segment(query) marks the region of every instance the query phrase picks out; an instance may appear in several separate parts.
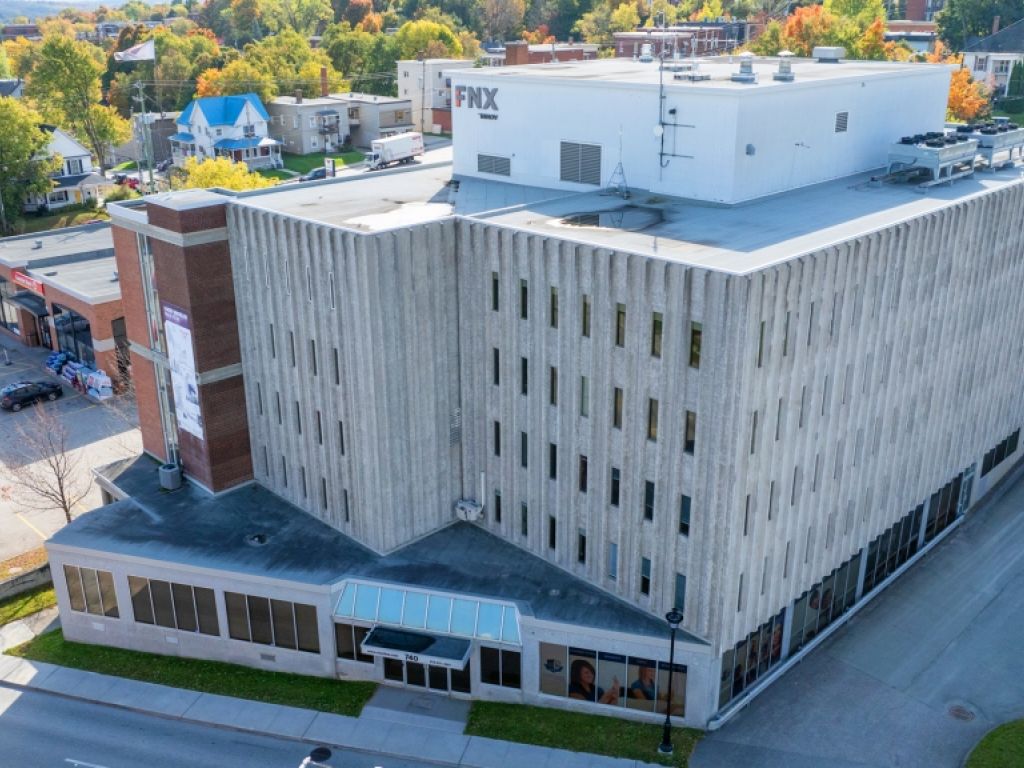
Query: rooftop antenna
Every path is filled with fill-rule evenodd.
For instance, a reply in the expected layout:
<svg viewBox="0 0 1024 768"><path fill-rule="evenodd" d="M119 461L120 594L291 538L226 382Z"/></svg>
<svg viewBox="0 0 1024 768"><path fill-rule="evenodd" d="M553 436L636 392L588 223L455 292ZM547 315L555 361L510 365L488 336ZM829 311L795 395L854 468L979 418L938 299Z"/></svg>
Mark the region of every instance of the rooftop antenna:
<svg viewBox="0 0 1024 768"><path fill-rule="evenodd" d="M619 196L624 199L629 199L631 195L626 181L622 159L622 127L620 123L619 136L619 159L609 181L608 187L608 191Z"/></svg>

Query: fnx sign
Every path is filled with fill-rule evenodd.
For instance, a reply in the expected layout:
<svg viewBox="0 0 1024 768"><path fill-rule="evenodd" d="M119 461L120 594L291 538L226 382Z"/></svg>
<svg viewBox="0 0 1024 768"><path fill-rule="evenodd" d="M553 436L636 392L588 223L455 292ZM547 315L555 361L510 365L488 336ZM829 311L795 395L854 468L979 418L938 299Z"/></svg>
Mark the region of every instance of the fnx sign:
<svg viewBox="0 0 1024 768"><path fill-rule="evenodd" d="M454 92L455 107L465 106L472 109L490 110L497 111L496 96L498 88L472 87L461 85L455 85Z"/></svg>

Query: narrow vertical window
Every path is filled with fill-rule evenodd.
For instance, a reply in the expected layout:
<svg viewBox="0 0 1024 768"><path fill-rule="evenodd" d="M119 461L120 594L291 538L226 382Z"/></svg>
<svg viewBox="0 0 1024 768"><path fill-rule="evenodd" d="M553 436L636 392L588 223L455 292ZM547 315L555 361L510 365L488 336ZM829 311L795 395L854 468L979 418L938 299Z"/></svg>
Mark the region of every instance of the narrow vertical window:
<svg viewBox="0 0 1024 768"><path fill-rule="evenodd" d="M491 295L491 303L492 311L499 311L499 278L497 272L492 272Z"/></svg>
<svg viewBox="0 0 1024 768"><path fill-rule="evenodd" d="M758 411L753 412L750 442L750 454L752 455L755 453L757 437L758 417Z"/></svg>
<svg viewBox="0 0 1024 768"><path fill-rule="evenodd" d="M788 578L789 574L790 565L791 547L792 541L787 541L785 554L784 565L784 572L783 577L784 579Z"/></svg>
<svg viewBox="0 0 1024 768"><path fill-rule="evenodd" d="M690 496L683 494L681 497L679 519L679 532L681 535L688 536L690 532L691 512L691 506L692 502Z"/></svg>
<svg viewBox="0 0 1024 768"><path fill-rule="evenodd" d="M347 489L342 489L342 509L344 522L349 523L350 521L350 516L349 495Z"/></svg>
<svg viewBox="0 0 1024 768"><path fill-rule="evenodd" d="M302 434L302 425L300 405L298 401L294 401L294 410L296 426L297 433L300 435Z"/></svg>
<svg viewBox="0 0 1024 768"><path fill-rule="evenodd" d="M527 358L523 357L521 359L521 367L520 372L521 394L525 395L528 394L528 362Z"/></svg>
<svg viewBox="0 0 1024 768"><path fill-rule="evenodd" d="M333 361L334 385L340 385L340 358L338 348L333 348Z"/></svg>
<svg viewBox="0 0 1024 768"><path fill-rule="evenodd" d="M801 391L798 424L798 428L803 428L804 424L804 418L806 399L806 385L803 385Z"/></svg>
<svg viewBox="0 0 1024 768"><path fill-rule="evenodd" d="M697 322L691 322L690 337L690 348L689 363L690 367L699 369L702 349L702 324Z"/></svg>
<svg viewBox="0 0 1024 768"><path fill-rule="evenodd" d="M296 354L294 338L294 332L289 330L289 341L290 363L292 367L296 367Z"/></svg>
<svg viewBox="0 0 1024 768"><path fill-rule="evenodd" d="M500 386L500 354L498 348L492 348L492 382L494 386Z"/></svg>
<svg viewBox="0 0 1024 768"><path fill-rule="evenodd" d="M585 295L582 297L581 314L581 335L586 338L590 337L591 306L589 297Z"/></svg>
<svg viewBox="0 0 1024 768"><path fill-rule="evenodd" d="M742 612L743 600L744 574L740 573L739 580L737 595L737 612Z"/></svg>
<svg viewBox="0 0 1024 768"><path fill-rule="evenodd" d="M549 401L550 405L557 405L558 399L557 393L558 391L558 369L553 366L549 366Z"/></svg>
<svg viewBox="0 0 1024 768"><path fill-rule="evenodd" d="M339 449L340 455L345 456L345 444L344 429L343 422L339 420L338 423L338 429Z"/></svg>
<svg viewBox="0 0 1024 768"><path fill-rule="evenodd" d="M762 367L763 361L766 324L762 319L759 326L758 348L757 355L757 366L758 368Z"/></svg>
<svg viewBox="0 0 1024 768"><path fill-rule="evenodd" d="M652 357L659 358L662 356L662 346L663 318L662 313L655 312L652 316L651 353Z"/></svg>
<svg viewBox="0 0 1024 768"><path fill-rule="evenodd" d="M654 513L655 485L654 481L645 481L643 505L644 513L644 520L653 521Z"/></svg>
<svg viewBox="0 0 1024 768"><path fill-rule="evenodd" d="M526 279L520 279L520 315L521 319L528 319L528 285Z"/></svg>
<svg viewBox="0 0 1024 768"><path fill-rule="evenodd" d="M522 536L528 536L528 509L527 505L524 501L521 505L520 513L521 533Z"/></svg>
<svg viewBox="0 0 1024 768"><path fill-rule="evenodd" d="M288 486L288 478L286 458L283 454L281 457L281 469L282 475L283 485L286 489Z"/></svg>
<svg viewBox="0 0 1024 768"><path fill-rule="evenodd" d="M751 497L748 493L745 498L745 503L743 527L743 535L747 536L749 532L749 528L751 504Z"/></svg>
<svg viewBox="0 0 1024 768"><path fill-rule="evenodd" d="M301 466L300 469L302 492L303 498L307 498L308 496L307 479L305 466Z"/></svg>
<svg viewBox="0 0 1024 768"><path fill-rule="evenodd" d="M330 309L332 310L336 309L336 301L335 278L333 272L329 272L329 281L330 303Z"/></svg>
<svg viewBox="0 0 1024 768"><path fill-rule="evenodd" d="M767 517L769 521L772 520L775 496L775 480L770 481L769 489L768 508Z"/></svg>
<svg viewBox="0 0 1024 768"><path fill-rule="evenodd" d="M608 576L610 580L617 580L618 564L618 550L617 543L613 542L609 542L608 547Z"/></svg>
<svg viewBox="0 0 1024 768"><path fill-rule="evenodd" d="M269 476L270 472L269 463L269 454L268 449L265 444L263 447L263 474Z"/></svg>
<svg viewBox="0 0 1024 768"><path fill-rule="evenodd" d="M263 402L261 386L258 381L256 385L257 391L257 398L258 414L263 416Z"/></svg>
<svg viewBox="0 0 1024 768"><path fill-rule="evenodd" d="M647 439L651 441L657 441L658 431L658 418L659 402L655 399L649 399L648 404Z"/></svg>
<svg viewBox="0 0 1024 768"><path fill-rule="evenodd" d="M783 349L782 353L784 357L788 355L788 341L790 326L791 312L787 310L784 323Z"/></svg>
<svg viewBox="0 0 1024 768"><path fill-rule="evenodd" d="M274 325L271 323L269 326L269 334L268 336L270 344L270 348L272 359L276 359L276 347L274 329Z"/></svg>
<svg viewBox="0 0 1024 768"><path fill-rule="evenodd" d="M587 539L585 531L582 529L578 529L577 546L577 561L582 564L586 562L587 550Z"/></svg>
<svg viewBox="0 0 1024 768"><path fill-rule="evenodd" d="M685 613L686 579L685 575L676 572L675 579L675 583L674 608L681 613Z"/></svg>
<svg viewBox="0 0 1024 768"><path fill-rule="evenodd" d="M613 428L621 429L622 425L623 395L623 389L616 387L613 392L613 417L612 424Z"/></svg>
<svg viewBox="0 0 1024 768"><path fill-rule="evenodd" d="M762 578L761 583L760 594L763 596L766 592L769 562L769 557L765 556L763 561Z"/></svg>
<svg viewBox="0 0 1024 768"><path fill-rule="evenodd" d="M316 418L317 432L318 444L323 445L323 436L322 417L321 413L318 409L316 412Z"/></svg>
<svg viewBox="0 0 1024 768"><path fill-rule="evenodd" d="M501 456L501 426L500 421L495 420L493 423L493 444L494 456L499 457Z"/></svg>
<svg viewBox="0 0 1024 768"><path fill-rule="evenodd" d="M580 383L580 417L589 417L589 382L587 376L581 376Z"/></svg>
<svg viewBox="0 0 1024 768"><path fill-rule="evenodd" d="M578 470L579 480L578 486L580 492L587 493L588 487L588 460L586 456L580 454L579 459L579 472Z"/></svg>
<svg viewBox="0 0 1024 768"><path fill-rule="evenodd" d="M781 429L783 418L783 400L781 397L778 402L775 436L775 441L779 441L780 437Z"/></svg>
<svg viewBox="0 0 1024 768"><path fill-rule="evenodd" d="M651 560L648 558L641 558L641 568L640 591L642 595L649 595L651 590Z"/></svg>
<svg viewBox="0 0 1024 768"><path fill-rule="evenodd" d="M549 323L551 328L558 329L558 289L555 287L551 287L550 291L549 312Z"/></svg>
<svg viewBox="0 0 1024 768"><path fill-rule="evenodd" d="M556 519L553 515L549 515L548 520L548 548L553 550L556 549L557 539L557 523Z"/></svg>
<svg viewBox="0 0 1024 768"><path fill-rule="evenodd" d="M283 420L280 393L275 391L275 408L278 425L282 425Z"/></svg>
<svg viewBox="0 0 1024 768"><path fill-rule="evenodd" d="M311 371L313 376L318 376L318 364L315 339L310 339L309 345L310 351L310 357Z"/></svg>
<svg viewBox="0 0 1024 768"><path fill-rule="evenodd" d="M494 519L495 523L501 523L502 517L502 498L500 490L495 490L494 495Z"/></svg>
<svg viewBox="0 0 1024 768"><path fill-rule="evenodd" d="M321 478L321 507L325 512L328 508L328 502L327 483L326 478Z"/></svg>
<svg viewBox="0 0 1024 768"><path fill-rule="evenodd" d="M688 454L693 454L695 450L695 444L697 417L696 413L691 411L686 411L686 427L684 451Z"/></svg>
<svg viewBox="0 0 1024 768"><path fill-rule="evenodd" d="M618 468L612 467L611 473L610 505L618 508L620 501L620 471Z"/></svg>
<svg viewBox="0 0 1024 768"><path fill-rule="evenodd" d="M553 443L549 443L549 479L557 479L557 445Z"/></svg>
<svg viewBox="0 0 1024 768"><path fill-rule="evenodd" d="M305 269L306 280L307 294L307 299L312 302L313 294L312 277L310 268L307 266Z"/></svg>
<svg viewBox="0 0 1024 768"><path fill-rule="evenodd" d="M626 320L626 312L625 305L620 303L616 305L615 341L615 345L619 347L623 347L625 342Z"/></svg>
<svg viewBox="0 0 1024 768"><path fill-rule="evenodd" d="M528 465L528 441L526 432L521 432L521 466L525 469Z"/></svg>

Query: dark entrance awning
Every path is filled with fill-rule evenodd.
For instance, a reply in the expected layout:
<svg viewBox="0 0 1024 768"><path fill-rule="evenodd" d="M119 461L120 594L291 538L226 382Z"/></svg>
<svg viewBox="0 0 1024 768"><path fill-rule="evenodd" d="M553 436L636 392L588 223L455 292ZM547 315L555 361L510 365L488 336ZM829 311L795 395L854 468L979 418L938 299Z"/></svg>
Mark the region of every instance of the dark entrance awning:
<svg viewBox="0 0 1024 768"><path fill-rule="evenodd" d="M364 653L398 660L461 670L465 668L470 653L470 641L458 638L406 631L380 626L376 626L360 644Z"/></svg>
<svg viewBox="0 0 1024 768"><path fill-rule="evenodd" d="M20 291L9 297L9 301L20 306L29 311L36 317L44 317L49 315L45 299L33 293L26 291Z"/></svg>

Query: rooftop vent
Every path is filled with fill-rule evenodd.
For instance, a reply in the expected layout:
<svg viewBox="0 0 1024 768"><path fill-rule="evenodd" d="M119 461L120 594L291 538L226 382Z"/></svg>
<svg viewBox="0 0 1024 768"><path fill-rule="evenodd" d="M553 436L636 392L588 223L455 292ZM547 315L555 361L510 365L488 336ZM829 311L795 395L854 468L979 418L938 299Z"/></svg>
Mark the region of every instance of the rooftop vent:
<svg viewBox="0 0 1024 768"><path fill-rule="evenodd" d="M731 75L732 82L749 83L755 83L757 79L756 75L753 70L754 54L748 51L740 54L740 71Z"/></svg>
<svg viewBox="0 0 1024 768"><path fill-rule="evenodd" d="M813 48L812 55L819 63L839 63L841 59L845 57L846 53L845 49L840 46L817 46Z"/></svg>
<svg viewBox="0 0 1024 768"><path fill-rule="evenodd" d="M41 240L35 240L33 244L33 249L41 249L43 246L43 241Z"/></svg>
<svg viewBox="0 0 1024 768"><path fill-rule="evenodd" d="M790 82L794 81L794 75L792 71L792 64L791 60L795 54L787 50L783 50L778 53L778 70L773 75L773 80L777 81Z"/></svg>

